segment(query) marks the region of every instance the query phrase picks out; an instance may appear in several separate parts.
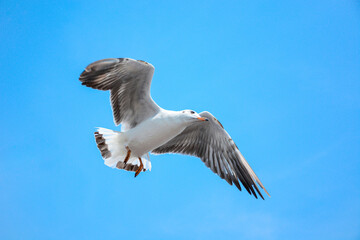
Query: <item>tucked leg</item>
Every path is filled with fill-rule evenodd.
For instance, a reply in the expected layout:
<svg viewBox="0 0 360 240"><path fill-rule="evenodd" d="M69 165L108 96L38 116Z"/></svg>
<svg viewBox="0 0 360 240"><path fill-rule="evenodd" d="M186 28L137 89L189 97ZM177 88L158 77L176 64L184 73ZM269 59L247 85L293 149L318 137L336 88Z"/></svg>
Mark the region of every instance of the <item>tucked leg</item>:
<svg viewBox="0 0 360 240"><path fill-rule="evenodd" d="M143 165L142 160L139 156L140 165L135 174L135 176L136 178L143 169Z"/></svg>
<svg viewBox="0 0 360 240"><path fill-rule="evenodd" d="M127 151L127 154L124 160L124 164L126 164L129 159L131 154L131 149L130 151L129 147L126 147Z"/></svg>

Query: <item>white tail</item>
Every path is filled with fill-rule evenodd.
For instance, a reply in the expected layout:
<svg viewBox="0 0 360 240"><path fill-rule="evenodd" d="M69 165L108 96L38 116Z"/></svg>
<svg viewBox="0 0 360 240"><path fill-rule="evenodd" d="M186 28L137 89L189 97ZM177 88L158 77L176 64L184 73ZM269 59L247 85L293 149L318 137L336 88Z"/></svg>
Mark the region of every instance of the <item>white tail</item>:
<svg viewBox="0 0 360 240"><path fill-rule="evenodd" d="M108 167L123 169L129 171L135 171L139 168L140 164L138 157L131 154L126 164L124 163L128 150L127 152L124 133L103 128L97 128L97 132L94 133L96 142L99 149L104 160L105 165L110 166ZM145 155L141 156L142 161L144 166L144 170L151 170L151 164L148 153Z"/></svg>

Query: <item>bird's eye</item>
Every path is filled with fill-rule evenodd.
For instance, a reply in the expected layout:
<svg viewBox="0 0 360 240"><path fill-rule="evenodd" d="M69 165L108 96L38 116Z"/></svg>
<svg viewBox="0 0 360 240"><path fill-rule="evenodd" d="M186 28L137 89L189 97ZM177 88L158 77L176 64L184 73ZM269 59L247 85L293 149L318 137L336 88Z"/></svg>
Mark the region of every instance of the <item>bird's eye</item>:
<svg viewBox="0 0 360 240"><path fill-rule="evenodd" d="M191 111L191 114L195 114L195 112L193 111Z"/></svg>

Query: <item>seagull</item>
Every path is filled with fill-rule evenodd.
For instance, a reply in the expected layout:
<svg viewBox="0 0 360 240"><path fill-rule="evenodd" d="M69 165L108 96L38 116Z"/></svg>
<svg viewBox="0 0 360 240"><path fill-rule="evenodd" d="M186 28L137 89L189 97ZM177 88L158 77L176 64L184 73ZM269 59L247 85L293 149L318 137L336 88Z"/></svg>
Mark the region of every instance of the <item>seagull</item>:
<svg viewBox="0 0 360 240"><path fill-rule="evenodd" d="M150 94L150 87L154 71L153 65L144 61L127 58L109 58L94 62L87 66L79 78L83 85L98 90L110 91L110 98L115 125L121 124L121 131L115 131L99 127L95 133L95 139L105 164L110 167L135 172L135 177L139 175L141 171L151 170L149 152L155 154L176 153L195 156L201 159L205 164L209 168L221 178L226 180L230 185L234 184L241 191L241 183L248 193L256 198L258 194L263 200L264 198L258 186L270 196L265 188L222 125L211 113L204 111L199 114L192 110L173 111L163 109L155 103Z"/></svg>

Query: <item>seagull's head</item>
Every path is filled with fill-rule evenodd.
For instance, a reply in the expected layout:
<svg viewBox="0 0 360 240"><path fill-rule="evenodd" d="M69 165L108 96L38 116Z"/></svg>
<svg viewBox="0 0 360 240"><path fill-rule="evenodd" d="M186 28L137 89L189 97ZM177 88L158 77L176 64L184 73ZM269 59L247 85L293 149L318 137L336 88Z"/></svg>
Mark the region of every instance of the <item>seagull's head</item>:
<svg viewBox="0 0 360 240"><path fill-rule="evenodd" d="M181 113L184 119L188 122L195 122L208 121L208 119L200 116L199 114L192 110L184 110L182 111L181 112Z"/></svg>

